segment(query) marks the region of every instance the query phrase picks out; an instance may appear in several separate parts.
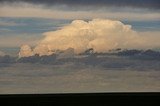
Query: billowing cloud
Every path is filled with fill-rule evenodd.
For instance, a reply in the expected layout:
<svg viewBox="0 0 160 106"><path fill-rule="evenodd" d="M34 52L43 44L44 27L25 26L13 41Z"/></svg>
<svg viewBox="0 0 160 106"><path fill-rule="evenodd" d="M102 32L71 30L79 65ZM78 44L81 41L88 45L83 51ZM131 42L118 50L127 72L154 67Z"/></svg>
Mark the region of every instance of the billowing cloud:
<svg viewBox="0 0 160 106"><path fill-rule="evenodd" d="M127 49L132 49L136 48L143 49L149 48L158 47L160 46L159 40L160 40L158 36L155 37L154 35L150 36L143 36L139 33L133 30L132 31L131 25L126 25L119 21L114 20L102 19L93 19L92 21L88 21L88 22L81 20L76 20L74 21L70 24L63 27L59 30L44 33L45 37L41 41L34 49L32 52L35 54L46 55L48 55L52 53L57 50L65 50L69 48L73 48L75 53L81 53L90 48L93 48L95 52L106 52L109 50L118 48ZM29 48L29 52L31 52L30 50Z"/></svg>
<svg viewBox="0 0 160 106"><path fill-rule="evenodd" d="M19 54L19 57L28 57L33 55L33 53L31 47L27 45L22 45L24 46L21 46Z"/></svg>
<svg viewBox="0 0 160 106"><path fill-rule="evenodd" d="M50 55L54 53L50 50L49 50L47 45L45 45L41 44L41 45L36 46L33 51L34 54L39 54L40 56L43 55Z"/></svg>

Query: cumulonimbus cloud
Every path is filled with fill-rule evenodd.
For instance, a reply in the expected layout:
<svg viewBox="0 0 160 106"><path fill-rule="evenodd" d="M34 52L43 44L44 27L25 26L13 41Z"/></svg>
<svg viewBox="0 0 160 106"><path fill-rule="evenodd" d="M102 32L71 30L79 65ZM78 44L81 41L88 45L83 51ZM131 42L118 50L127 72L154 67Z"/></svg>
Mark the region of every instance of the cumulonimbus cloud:
<svg viewBox="0 0 160 106"><path fill-rule="evenodd" d="M72 23L63 27L59 30L47 32L44 33L45 37L41 41L33 50L28 49L30 53L29 52L29 56L31 54L49 55L53 53L57 50L65 50L69 48L73 48L75 53L81 53L90 48L93 48L95 52L108 52L108 50L119 48L126 49L131 49L135 48L142 49L156 47L160 46L160 43L156 42L155 40L159 41L157 40L160 38L154 38L154 36L147 36L143 35L143 36L139 33L133 30L132 29L131 25L126 25L121 22L116 20L102 19L94 19L92 20L87 22L82 20L76 20L72 21Z"/></svg>

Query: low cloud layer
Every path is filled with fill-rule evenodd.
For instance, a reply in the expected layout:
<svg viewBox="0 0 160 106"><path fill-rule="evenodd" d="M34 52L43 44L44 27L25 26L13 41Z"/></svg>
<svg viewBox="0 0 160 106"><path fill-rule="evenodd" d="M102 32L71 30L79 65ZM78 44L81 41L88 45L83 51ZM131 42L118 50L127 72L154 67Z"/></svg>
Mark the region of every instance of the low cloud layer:
<svg viewBox="0 0 160 106"><path fill-rule="evenodd" d="M76 20L74 21L70 24L63 27L59 30L44 33L45 37L41 41L32 51L30 47L24 46L28 48L24 50L28 50L30 51L26 51L26 55L23 53L23 47L21 50L20 54L24 54L19 56L30 56L32 54L49 55L53 53L57 50L65 50L69 48L73 48L75 53L81 53L90 48L93 48L95 52L102 52L104 53L110 50L118 48L129 49L146 49L151 48L160 47L160 45L159 41L160 37L155 35L148 35L146 36L133 30L132 31L131 25L126 25L119 21L114 20L102 19L93 19L92 21L88 21L88 22L81 20Z"/></svg>

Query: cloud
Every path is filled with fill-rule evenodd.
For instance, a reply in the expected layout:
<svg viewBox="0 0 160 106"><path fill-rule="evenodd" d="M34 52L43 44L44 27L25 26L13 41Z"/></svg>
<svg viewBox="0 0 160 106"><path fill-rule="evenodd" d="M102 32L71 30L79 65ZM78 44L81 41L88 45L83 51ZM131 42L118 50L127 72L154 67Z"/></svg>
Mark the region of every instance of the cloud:
<svg viewBox="0 0 160 106"><path fill-rule="evenodd" d="M23 2L35 4L41 4L49 6L58 5L66 5L71 7L72 5L72 7L81 6L91 6L104 7L109 6L122 7L126 7L145 8L156 9L160 9L160 1L158 0L137 0L139 1L131 0L119 0L121 1L113 0L13 0L15 1L11 0L1 0L0 3L8 2L10 3L19 2Z"/></svg>
<svg viewBox="0 0 160 106"><path fill-rule="evenodd" d="M143 49L143 47L148 49L153 48L160 48L160 41L159 43L160 39L160 31L146 31L144 32L138 32L138 33L140 36L141 43L142 47Z"/></svg>
<svg viewBox="0 0 160 106"><path fill-rule="evenodd" d="M19 57L28 57L33 55L33 53L31 47L27 45L22 45L24 46L21 46L19 54Z"/></svg>
<svg viewBox="0 0 160 106"><path fill-rule="evenodd" d="M49 7L45 7L44 5L32 4L20 2L21 3L15 3L11 4L9 3L4 4L0 4L0 17L31 17L42 18L61 19L84 19L103 18L108 18L120 20L159 20L160 18L160 16L159 11L151 11L147 9L139 9L124 7L119 8L115 7L103 7L99 8L92 6L94 7L89 7L79 8L78 10L74 10L78 7L70 7L62 5L55 6Z"/></svg>
<svg viewBox="0 0 160 106"><path fill-rule="evenodd" d="M24 44L27 44L33 46L37 45L37 44L42 37L43 36L39 36L35 34L36 35L32 34L32 36L27 35L30 33L26 33L28 34L15 34L17 35L13 34L12 35L12 36L5 34L7 35L3 35L3 33L1 37L0 35L0 47L18 47Z"/></svg>
<svg viewBox="0 0 160 106"><path fill-rule="evenodd" d="M131 25L126 25L119 21L106 19L94 19L92 20L87 22L82 20L75 20L70 24L63 27L59 30L47 32L44 33L45 37L40 42L34 49L32 52L37 54L44 55L48 55L52 52L52 53L57 50L65 50L69 48L73 48L76 54L84 52L87 49L92 48L97 52L106 52L109 50L118 48L127 49L135 49L133 48L146 49L156 47L160 47L159 39L160 37L158 36L152 35L144 36L137 32L133 30L132 31Z"/></svg>

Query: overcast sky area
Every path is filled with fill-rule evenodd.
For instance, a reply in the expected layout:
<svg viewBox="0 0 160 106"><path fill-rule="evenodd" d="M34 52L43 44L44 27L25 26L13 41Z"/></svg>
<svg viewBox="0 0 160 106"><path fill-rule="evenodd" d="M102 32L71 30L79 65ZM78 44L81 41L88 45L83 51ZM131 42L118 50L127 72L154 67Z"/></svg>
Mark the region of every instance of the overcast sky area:
<svg viewBox="0 0 160 106"><path fill-rule="evenodd" d="M119 1L113 0L66 0L1 0L0 8L1 12L0 16L3 17L36 17L56 19L82 19L103 18L111 18L125 20L159 20L160 16L159 14L160 8L160 4L158 0L137 0L139 1L131 0L123 0Z"/></svg>
<svg viewBox="0 0 160 106"><path fill-rule="evenodd" d="M36 45L43 36L42 34L45 32L52 31L59 29L63 26L68 24L75 20L79 19L84 20L91 20L97 18L110 19L114 20L118 20L126 24L131 25L133 30L144 32L154 32L151 34L155 34L159 35L160 25L160 0L137 0L139 1L131 0L118 0L120 1L114 0L0 0L0 48L17 47L21 46L23 44L28 44L32 46Z"/></svg>

